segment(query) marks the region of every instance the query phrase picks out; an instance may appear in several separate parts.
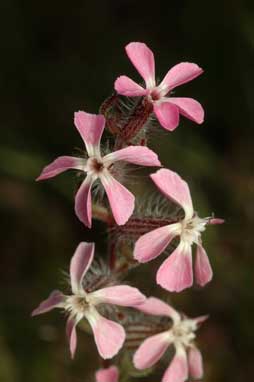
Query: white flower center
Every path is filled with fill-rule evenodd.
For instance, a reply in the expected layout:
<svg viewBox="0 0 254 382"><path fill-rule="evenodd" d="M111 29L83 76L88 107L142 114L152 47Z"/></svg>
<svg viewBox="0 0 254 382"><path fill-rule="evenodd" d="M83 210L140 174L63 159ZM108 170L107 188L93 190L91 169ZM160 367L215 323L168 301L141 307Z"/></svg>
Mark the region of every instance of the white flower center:
<svg viewBox="0 0 254 382"><path fill-rule="evenodd" d="M208 222L206 218L203 219L198 217L199 216L195 215L190 219L181 221L182 228L181 237L182 240L190 245L194 243L199 244L200 242L201 233L206 229L205 227L207 223Z"/></svg>
<svg viewBox="0 0 254 382"><path fill-rule="evenodd" d="M174 338L174 341L187 347L190 346L191 342L195 339L196 336L194 332L197 328L196 325L193 320L186 319L179 322L175 324L171 330Z"/></svg>
<svg viewBox="0 0 254 382"><path fill-rule="evenodd" d="M90 304L86 296L76 295L70 295L72 296L68 296L65 305L65 309L70 312L73 316L82 315L84 315L88 308L89 308Z"/></svg>

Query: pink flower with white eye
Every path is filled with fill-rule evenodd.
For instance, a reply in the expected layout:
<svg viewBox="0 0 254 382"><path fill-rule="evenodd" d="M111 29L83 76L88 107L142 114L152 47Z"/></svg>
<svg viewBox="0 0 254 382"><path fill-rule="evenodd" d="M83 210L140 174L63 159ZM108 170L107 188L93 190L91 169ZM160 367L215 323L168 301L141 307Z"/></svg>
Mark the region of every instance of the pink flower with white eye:
<svg viewBox="0 0 254 382"><path fill-rule="evenodd" d="M96 372L96 382L118 382L119 378L119 372L117 367L113 366L110 367L106 369L101 369Z"/></svg>
<svg viewBox="0 0 254 382"><path fill-rule="evenodd" d="M106 192L112 211L115 220L118 225L124 225L133 212L135 199L133 194L129 191L113 177L111 173L115 162L120 161L124 161L143 166L159 166L161 165L157 155L151 150L146 147L140 146L130 146L101 157L100 142L105 125L105 119L103 115L94 115L80 111L75 113L74 123L85 144L88 155L88 159L79 158L70 156L63 156L59 157L50 164L44 168L37 180L44 180L55 176L69 169L73 169L85 172L87 175L80 187L75 198L75 212L79 219L87 226L91 228L92 211L91 198L91 189L94 182L99 178Z"/></svg>
<svg viewBox="0 0 254 382"><path fill-rule="evenodd" d="M179 125L179 114L180 114L193 121L200 124L204 121L204 111L199 102L191 98L169 97L171 91L176 87L192 80L202 74L203 70L196 64L187 62L183 62L176 65L170 69L160 84L156 86L155 75L155 64L153 52L143 43L137 42L131 42L126 47L126 52L130 60L144 80L146 85L145 89L126 76L119 76L115 82L115 90L120 94L126 96L146 96L153 105L154 112L161 125L166 129L172 131Z"/></svg>
<svg viewBox="0 0 254 382"><path fill-rule="evenodd" d="M81 242L78 246L71 260L70 267L70 276L72 295L65 295L57 290L53 291L48 298L41 303L32 313L33 316L48 312L54 308L60 308L65 310L69 315L66 326L66 331L69 342L70 350L73 359L77 343L76 326L83 318L87 319L92 329L96 345L100 356L105 359L110 358L116 355L122 346L125 339L125 331L121 325L100 315L95 306L101 304L111 304L128 307L132 307L144 302L146 298L138 289L125 285L120 285L107 287L88 293L82 286L84 277L91 265L94 255L94 243Z"/></svg>
<svg viewBox="0 0 254 382"><path fill-rule="evenodd" d="M143 312L149 314L161 316L166 316L171 318L173 323L169 330L163 332L150 337L143 342L135 353L133 361L136 368L142 370L154 366L161 358L172 344L175 348L175 354L173 359L163 376L162 382L184 382L189 378L200 379L203 375L203 366L201 353L196 347L194 343L195 333L201 323L207 319L207 316L203 316L192 319L185 317L182 318L178 312L166 303L156 298L152 297L147 299L145 303L136 307Z"/></svg>
<svg viewBox="0 0 254 382"><path fill-rule="evenodd" d="M185 213L184 219L174 224L166 225L145 234L138 239L135 245L134 252L135 259L142 263L148 262L161 254L175 237L180 237L180 241L178 246L173 252L161 265L157 273L157 283L167 290L172 292L174 291L179 292L193 284L192 255L192 245L196 244L197 248L196 252L195 269L195 275L197 284L203 286L211 280L213 274L209 260L205 250L202 245L201 234L205 229L207 224L221 224L225 220L206 217L208 218L201 218L194 212L189 188L186 182L177 174L167 169L161 169L154 174L150 175L152 179L161 192L168 198L172 200L182 207Z"/></svg>

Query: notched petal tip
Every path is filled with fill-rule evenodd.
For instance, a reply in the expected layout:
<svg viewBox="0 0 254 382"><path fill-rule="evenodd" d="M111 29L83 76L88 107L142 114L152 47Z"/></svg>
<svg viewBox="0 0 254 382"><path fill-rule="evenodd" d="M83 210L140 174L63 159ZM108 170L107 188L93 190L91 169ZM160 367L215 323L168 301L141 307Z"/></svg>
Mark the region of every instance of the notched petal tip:
<svg viewBox="0 0 254 382"><path fill-rule="evenodd" d="M74 113L74 123L84 142L86 146L89 155L93 154L93 150L91 150L91 146L99 150L99 148L101 137L105 127L105 117L100 114L93 114L87 113L83 111L79 111Z"/></svg>

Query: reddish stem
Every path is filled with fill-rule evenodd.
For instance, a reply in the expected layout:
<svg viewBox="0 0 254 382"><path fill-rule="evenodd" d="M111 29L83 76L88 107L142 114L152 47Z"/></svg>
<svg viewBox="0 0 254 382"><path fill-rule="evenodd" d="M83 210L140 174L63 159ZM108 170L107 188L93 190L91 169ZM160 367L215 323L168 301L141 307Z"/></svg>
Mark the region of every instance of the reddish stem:
<svg viewBox="0 0 254 382"><path fill-rule="evenodd" d="M178 219L174 219L148 218L145 217L141 218L132 218L123 226L119 226L113 225L109 226L109 231L116 234L120 235L127 236L129 235L133 237L137 237L157 228L178 222Z"/></svg>

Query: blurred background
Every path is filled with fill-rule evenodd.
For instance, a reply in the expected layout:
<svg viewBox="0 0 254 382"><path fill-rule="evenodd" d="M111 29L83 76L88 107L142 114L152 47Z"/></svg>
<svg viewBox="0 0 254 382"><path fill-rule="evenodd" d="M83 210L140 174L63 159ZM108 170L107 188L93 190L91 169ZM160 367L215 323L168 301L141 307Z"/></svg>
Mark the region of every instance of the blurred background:
<svg viewBox="0 0 254 382"><path fill-rule="evenodd" d="M0 200L2 222L0 239L1 249L0 283L1 287L0 324L0 382L72 382L93 380L92 373L98 365L94 343L90 337L80 331L77 358L71 362L65 340L63 317L58 311L32 320L29 313L53 289L61 286L62 270L67 270L70 258L80 240L95 240L103 251L105 236L103 225L95 224L92 232L86 231L73 214L74 176L69 173L48 182L38 184L34 180L43 166L59 155L72 153L76 147L82 147L82 143L73 125L73 112L81 109L95 114L104 99L112 93L113 83L118 75L125 74L138 81L140 77L125 55L124 46L131 41L145 41L154 51L158 76L162 78L170 67L181 61L192 61L204 68L205 73L196 80L177 89L176 95L190 96L199 100L206 110L206 121L200 127L182 117L180 127L173 133L153 135L151 145L158 152L164 165L180 173L190 183L195 207L203 217L213 212L227 220L223 226L210 227L203 238L215 273L213 281L205 288L188 290L180 295L171 295L175 306L191 316L209 313L211 318L200 331L199 344L205 359L205 382L251 381L254 375L253 352L254 333L253 278L254 259L251 244L253 236L253 196L254 182L251 164L253 157L253 95L254 9L252 1L222 0L205 1L177 0L154 2L129 0L87 1L35 1L1 0L0 11L1 59L0 63L1 117L0 167L1 175ZM139 286L143 287L142 266L138 271ZM161 292L157 287L154 292L159 296Z"/></svg>

